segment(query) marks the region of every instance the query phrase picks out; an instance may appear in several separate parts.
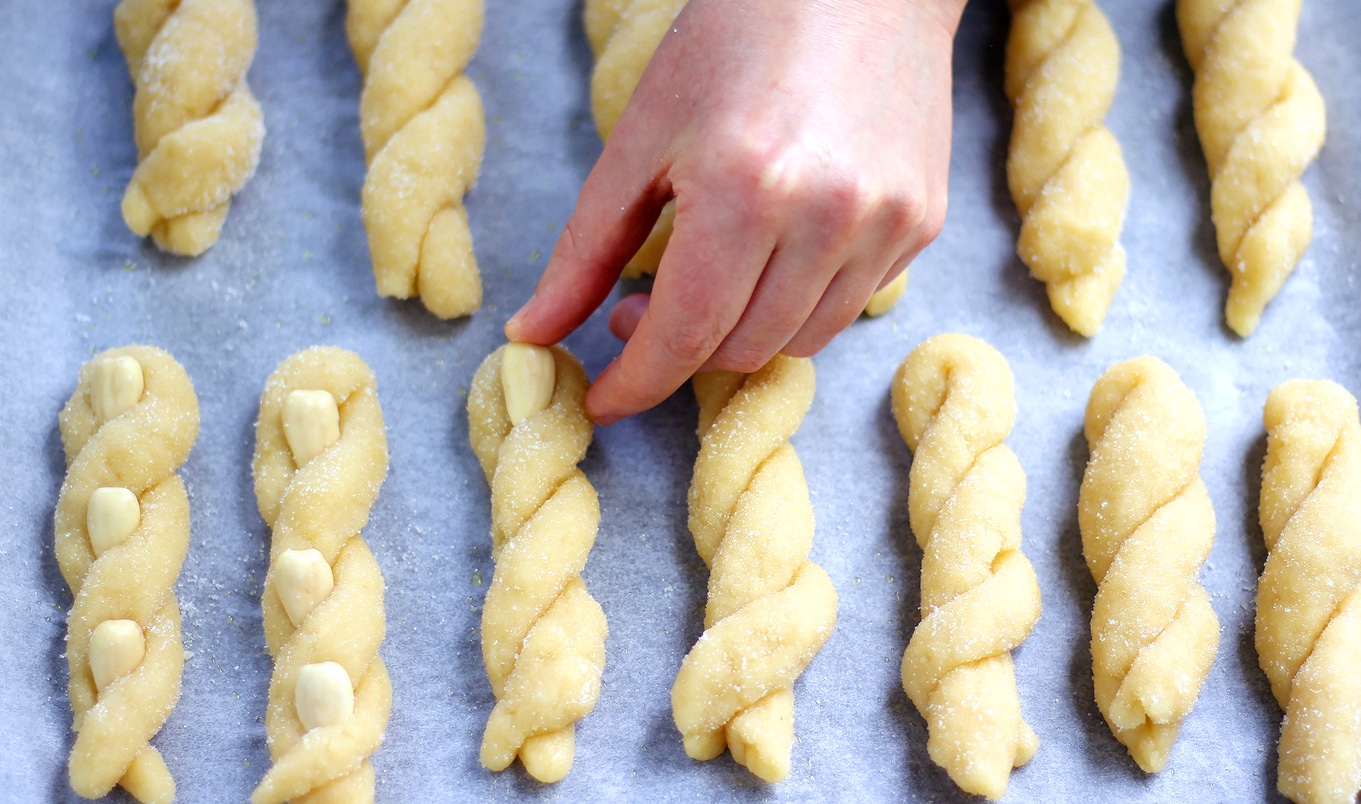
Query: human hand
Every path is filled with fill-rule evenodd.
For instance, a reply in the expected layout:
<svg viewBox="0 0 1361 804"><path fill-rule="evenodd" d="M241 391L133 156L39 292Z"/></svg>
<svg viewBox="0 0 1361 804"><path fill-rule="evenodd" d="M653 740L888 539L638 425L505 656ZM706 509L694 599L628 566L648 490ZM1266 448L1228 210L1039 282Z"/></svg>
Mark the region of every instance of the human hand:
<svg viewBox="0 0 1361 804"><path fill-rule="evenodd" d="M939 231L945 216L950 137L951 48L964 0L749 0L743 3L691 0L662 42L588 179L533 297L506 325L507 338L545 344L563 339L602 303L669 198L676 201L675 227L651 293L623 299L612 312L609 328L627 342L621 355L600 374L587 397L587 413L604 425L659 404L698 370L755 371L777 353L812 356L858 316L875 290L893 279Z"/></svg>

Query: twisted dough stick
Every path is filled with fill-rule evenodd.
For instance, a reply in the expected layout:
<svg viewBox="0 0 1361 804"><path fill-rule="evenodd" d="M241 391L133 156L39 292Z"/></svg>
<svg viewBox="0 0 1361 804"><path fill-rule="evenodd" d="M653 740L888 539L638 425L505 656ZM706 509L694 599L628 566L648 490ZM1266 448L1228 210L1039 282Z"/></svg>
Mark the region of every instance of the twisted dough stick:
<svg viewBox="0 0 1361 804"><path fill-rule="evenodd" d="M480 41L484 12L482 0L350 0L346 26L352 50L365 78L359 113L368 169L362 195L362 210L379 295L405 299L417 294L429 312L446 319L469 315L481 305L482 289L463 197L478 177L486 139L483 105L475 85L463 73Z"/></svg>
<svg viewBox="0 0 1361 804"><path fill-rule="evenodd" d="M576 464L584 457L594 430L582 407L589 382L579 362L565 349L512 344L489 354L475 374L468 400L470 440L491 487L494 575L483 610L482 637L484 660L497 703L488 720L481 749L481 762L492 771L505 770L518 755L530 775L542 782L558 782L570 770L575 748L574 723L593 709L599 695L607 627L603 611L587 591L580 576L598 529L599 507L595 489ZM518 403L527 390L535 399L528 408Z"/></svg>
<svg viewBox="0 0 1361 804"><path fill-rule="evenodd" d="M165 723L178 698L184 658L178 604L172 588L189 548L189 505L184 485L174 471L184 462L198 434L198 401L188 376L169 354L150 346L131 346L105 351L82 367L77 388L59 416L68 469L55 514L56 555L63 575L75 598L68 620L66 653L70 669L69 689L77 737L68 763L72 788L87 799L106 795L117 783L142 802L170 802L176 785L160 753L147 742ZM123 644L98 648L96 633L125 625Z"/></svg>
<svg viewBox="0 0 1361 804"><path fill-rule="evenodd" d="M150 235L161 249L180 255L197 256L216 243L233 197L256 170L265 132L262 113L245 79L257 46L256 14L252 0L122 0L115 11L115 30L136 88L133 116L139 163L122 200L122 213L129 228L140 237Z"/></svg>
<svg viewBox="0 0 1361 804"><path fill-rule="evenodd" d="M824 570L808 559L814 532L813 512L800 461L789 441L811 404L815 387L812 361L780 355L751 376L721 371L697 375L693 382L700 409L698 432L701 444L689 493L689 525L699 554L710 570L704 632L684 660L672 688L673 715L689 756L700 761L715 758L727 747L735 760L766 781L780 781L789 774L793 735L793 684L829 637L835 625L837 594Z"/></svg>
<svg viewBox="0 0 1361 804"><path fill-rule="evenodd" d="M621 117L655 51L688 0L584 0L584 25L597 63L592 75L591 97L593 110L601 140L607 140ZM663 209L649 236L625 268L622 275L627 279L656 274L674 226L675 202L671 200ZM908 274L905 269L896 279L874 294L867 304L865 312L871 317L881 315L894 306L906 288Z"/></svg>
<svg viewBox="0 0 1361 804"><path fill-rule="evenodd" d="M1007 164L1008 184L1022 221L1016 250L1035 278L1045 282L1053 311L1075 332L1090 337L1097 332L1125 273L1126 255L1118 241L1129 193L1129 178L1118 142L1102 122L1112 102L1119 74L1120 46L1106 18L1092 0L1008 0L1014 15L1006 53L1005 90L1016 111Z"/></svg>
<svg viewBox="0 0 1361 804"><path fill-rule="evenodd" d="M1092 617L1092 655L1096 702L1111 729L1146 773L1163 769L1183 719L1189 714L1213 662L1219 639L1218 620L1196 575L1211 550L1215 524L1214 511L1198 470L1207 428L1198 401L1170 367L1155 358L1141 357L1112 366L1094 385L1086 410L1085 434L1091 451L1079 496L1079 523L1087 565L1098 586Z"/></svg>
<svg viewBox="0 0 1361 804"><path fill-rule="evenodd" d="M1324 102L1310 74L1292 57L1302 0L1177 0L1177 17L1187 58L1196 74L1193 90L1194 115L1212 184L1211 203L1220 257L1233 277L1224 313L1230 327L1243 338L1253 333L1266 304L1275 296L1307 248L1312 235L1312 205L1299 177L1324 144L1326 125Z"/></svg>
<svg viewBox="0 0 1361 804"><path fill-rule="evenodd" d="M263 622L268 649L275 662L265 723L273 765L251 796L253 804L293 801L373 801L375 779L370 757L380 746L391 708L391 683L378 650L385 634L384 585L380 570L361 534L388 468L387 441L372 370L354 353L334 347L313 347L290 356L271 374L262 393L252 468L259 511L272 532L270 563L262 596ZM332 683L311 684L317 677Z"/></svg>
<svg viewBox="0 0 1361 804"><path fill-rule="evenodd" d="M1296 380L1275 387L1268 397L1264 412L1268 446L1261 491L1260 520L1269 552L1258 589L1256 642L1260 663L1285 714L1279 745L1278 791L1296 802L1353 804L1361 787L1361 689L1356 673L1361 664L1361 436L1356 399L1332 382Z"/></svg>
<svg viewBox="0 0 1361 804"><path fill-rule="evenodd" d="M1016 418L1012 374L1003 356L982 340L949 333L929 339L912 351L897 371L892 388L892 405L901 435L913 453L909 494L911 527L923 552L921 620L902 658L902 680L905 691L929 724L928 753L964 791L996 800L1004 794L1011 769L1027 763L1038 747L1038 737L1023 719L1010 651L1026 639L1041 614L1040 590L1033 569L1021 550L1020 516L1025 497L1025 475L1014 453L1003 442Z"/></svg>

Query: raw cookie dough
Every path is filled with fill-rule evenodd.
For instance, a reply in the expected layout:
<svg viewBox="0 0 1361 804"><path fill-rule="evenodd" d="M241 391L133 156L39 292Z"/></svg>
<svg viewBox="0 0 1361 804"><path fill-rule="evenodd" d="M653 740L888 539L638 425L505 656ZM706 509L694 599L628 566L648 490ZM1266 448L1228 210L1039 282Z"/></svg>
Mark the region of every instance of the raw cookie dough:
<svg viewBox="0 0 1361 804"><path fill-rule="evenodd" d="M1299 177L1324 145L1326 125L1324 102L1310 74L1292 57L1302 0L1177 0L1176 13L1187 58L1195 72L1193 92L1194 116L1211 179L1211 208L1220 258L1233 277L1224 312L1229 327L1244 338L1253 332L1267 303L1274 297L1305 252L1312 236L1312 205Z"/></svg>
<svg viewBox="0 0 1361 804"><path fill-rule="evenodd" d="M1086 562L1098 586L1091 621L1091 643L1096 703L1111 729L1145 773L1163 769L1184 718L1189 714L1213 662L1219 642L1219 622L1196 575L1211 551L1215 525L1214 511L1199 469L1207 427L1198 401L1170 367L1155 358L1141 357L1112 366L1094 384L1086 410L1085 433L1090 452L1079 495L1079 523Z"/></svg>
<svg viewBox="0 0 1361 804"><path fill-rule="evenodd" d="M793 738L793 684L830 636L836 621L837 594L824 570L808 559L814 533L814 516L801 464L788 438L797 430L814 398L815 380L811 360L779 355L756 373L709 372L697 375L693 382L699 406L699 450L689 494L689 525L698 552L710 570L704 632L684 660L672 688L672 712L688 755L701 761L715 758L727 747L734 759L764 780L774 782L788 777Z"/></svg>
<svg viewBox="0 0 1361 804"><path fill-rule="evenodd" d="M890 396L900 433L913 454L909 491L910 524L923 553L921 580L922 618L904 654L901 670L904 689L929 726L928 753L964 791L996 800L1004 795L1011 770L1028 762L1038 747L1038 737L1023 719L1010 651L1025 641L1041 614L1040 589L1031 564L1021 551L1021 513L1025 497L1026 477L1014 453L1002 442L1011 430L1016 414L1012 374L1003 356L982 340L950 333L929 339L912 351L896 372Z"/></svg>
<svg viewBox="0 0 1361 804"><path fill-rule="evenodd" d="M483 0L349 0L347 23L349 42L364 79L360 108L360 123L368 169L362 193L362 211L379 295L404 299L417 295L428 310L443 319L467 316L481 306L482 288L463 198L477 178L484 152L486 133L483 106L475 85L463 73L480 41L484 15Z"/></svg>
<svg viewBox="0 0 1361 804"><path fill-rule="evenodd" d="M75 598L68 620L66 655L70 670L69 691L77 735L69 760L70 782L75 792L86 798L100 798L118 784L141 802L171 802L176 784L160 753L147 742L161 729L178 699L184 659L180 611L173 589L189 545L189 503L184 484L175 472L184 461L198 436L199 412L195 391L184 369L166 352L150 346L130 346L105 351L81 368L78 386L60 414L60 427L68 468L55 513L55 550L60 569Z"/></svg>
<svg viewBox="0 0 1361 804"><path fill-rule="evenodd" d="M600 514L596 490L578 467L592 439L594 429L584 412L584 398L589 384L582 365L564 348L512 343L486 357L474 377L468 399L470 441L491 486L494 574L483 609L482 643L487 672L497 702L488 719L481 749L481 763L493 771L505 770L518 755L529 774L542 782L555 782L566 776L574 760L575 722L591 712L599 696L607 630L605 616L580 577L597 532Z"/></svg>
<svg viewBox="0 0 1361 804"><path fill-rule="evenodd" d="M607 140L620 118L654 53L688 0L584 0L584 26L597 63L592 75L591 94L592 108L601 140ZM674 226L675 200L665 205L647 239L623 270L622 277L632 279L656 273ZM864 312L871 317L882 315L894 306L906 287L908 270L904 270L893 282L874 294Z"/></svg>
<svg viewBox="0 0 1361 804"><path fill-rule="evenodd" d="M180 255L197 256L216 243L234 196L257 169L265 129L261 110L245 79L257 45L257 22L253 0L121 0L114 15L116 33L136 89L132 116L139 163L122 200L122 214L129 228L140 237L150 235L161 249Z"/></svg>
<svg viewBox="0 0 1361 804"><path fill-rule="evenodd" d="M1102 122L1115 96L1121 49L1106 17L1091 0L1009 0L1013 20L1006 51L1005 92L1016 110L1007 163L1008 185L1022 220L1016 250L1035 278L1045 282L1053 311L1074 331L1089 338L1097 332L1125 273L1126 255L1118 241L1129 196L1129 177L1118 142Z"/></svg>
<svg viewBox="0 0 1361 804"><path fill-rule="evenodd" d="M290 356L271 374L262 393L252 468L259 512L272 531L270 561L262 596L263 623L268 651L274 660L265 725L273 765L251 796L252 804L272 804L285 801L373 801L375 780L371 757L380 746L391 710L392 688L379 648L385 634L384 582L375 558L360 535L387 471L388 457L384 423L372 371L355 353L335 347L313 347Z"/></svg>
<svg viewBox="0 0 1361 804"><path fill-rule="evenodd" d="M1258 586L1256 644L1260 664L1285 715L1279 743L1278 790L1299 804L1354 804L1361 789L1361 638L1361 428L1355 399L1342 387L1327 381L1293 380L1275 387L1269 395L1263 412L1268 441L1261 488L1260 521L1269 554Z"/></svg>

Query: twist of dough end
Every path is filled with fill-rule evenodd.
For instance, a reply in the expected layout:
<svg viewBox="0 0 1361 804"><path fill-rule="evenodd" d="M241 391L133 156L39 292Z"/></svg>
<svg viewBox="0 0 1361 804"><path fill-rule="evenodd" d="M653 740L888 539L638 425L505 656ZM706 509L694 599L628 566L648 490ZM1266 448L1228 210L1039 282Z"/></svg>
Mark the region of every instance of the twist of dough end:
<svg viewBox="0 0 1361 804"><path fill-rule="evenodd" d="M1103 122L1115 94L1120 58L1119 44L1105 16L1091 0L1009 0L1014 16L1006 51L1005 86L1015 112L1007 164L1008 183L1022 221L1016 250L1035 278L1045 282L1053 310L1074 332L1090 338L1097 332L1124 277L1127 256L1118 241L1129 196L1129 178L1119 144Z"/></svg>
<svg viewBox="0 0 1361 804"><path fill-rule="evenodd" d="M1096 702L1111 729L1145 773L1164 768L1183 720L1193 707L1219 647L1219 623L1197 576L1211 549L1215 524L1214 510L1198 471L1207 428L1198 401L1171 368L1155 358L1143 357L1114 365L1093 386L1086 411L1085 434L1091 451L1079 494L1079 522L1085 559L1098 586L1091 622L1091 644Z"/></svg>
<svg viewBox="0 0 1361 804"><path fill-rule="evenodd" d="M1299 804L1352 804L1361 790L1361 688L1355 675L1361 664L1361 480L1361 427L1355 397L1333 382L1294 379L1271 390L1263 412L1268 446L1262 477L1260 519L1268 551L1257 594L1256 643L1259 661L1285 714L1279 740L1278 790Z"/></svg>
<svg viewBox="0 0 1361 804"><path fill-rule="evenodd" d="M137 236L150 236L161 249L181 256L197 256L217 242L233 197L246 184L257 168L265 131L261 109L245 78L257 46L257 18L252 0L122 0L114 12L115 31L136 89L132 117L140 161L125 191L121 207L126 224Z"/></svg>
<svg viewBox="0 0 1361 804"><path fill-rule="evenodd" d="M379 650L385 635L384 581L376 560L361 534L388 469L386 433L373 373L356 353L334 347L313 347L290 356L268 377L261 399L252 467L258 508L272 534L269 566L261 599L267 648L274 662L264 723L273 764L251 796L252 804L272 804L313 795L338 800L373 800L375 776L371 758L381 744L392 706L392 686Z"/></svg>
<svg viewBox="0 0 1361 804"><path fill-rule="evenodd" d="M698 553L710 570L704 632L682 662L671 691L673 717L689 757L710 760L727 748L735 760L765 781L776 782L789 775L794 727L793 685L830 636L836 621L837 594L825 571L808 559L814 534L814 516L801 463L789 441L811 405L815 385L813 367L808 359L779 356L750 376L722 371L697 375L693 384L700 408L700 446L689 494L690 528Z"/></svg>
<svg viewBox="0 0 1361 804"><path fill-rule="evenodd" d="M479 45L484 19L483 0L413 0L404 4L373 0L353 0L348 4L347 35L364 80L360 104L360 123L367 164L361 210L368 239L377 290L380 296L404 299L418 296L426 309L444 320L471 315L481 305L482 289L464 197L476 181L485 151L486 127L480 94L464 72Z"/></svg>
<svg viewBox="0 0 1361 804"><path fill-rule="evenodd" d="M1004 443L1016 416L1011 370L1000 353L984 342L961 334L935 336L914 349L898 369L892 386L891 405L902 437L913 453L908 499L911 527L923 552L921 583L922 617L904 654L901 669L903 688L928 724L928 753L964 791L998 800L1005 792L1011 770L1028 762L1038 747L1038 738L1023 718L1010 651L1024 642L1041 614L1040 590L1033 569L1021 550L1020 516L1025 496L1025 475L1016 457Z"/></svg>
<svg viewBox="0 0 1361 804"><path fill-rule="evenodd" d="M117 784L141 802L168 802L175 796L175 782L161 754L148 742L167 720L178 698L184 658L180 614L173 588L187 553L189 541L189 500L178 471L198 436L199 410L194 388L183 368L166 352L149 346L130 346L103 352L82 368L77 388L60 414L60 427L68 468L57 505L54 527L57 563L75 598L68 619L66 655L70 670L69 691L77 735L68 761L72 790L86 798L103 797Z"/></svg>
<svg viewBox="0 0 1361 804"><path fill-rule="evenodd" d="M1299 178L1321 149L1326 135L1325 104L1312 78L1293 57L1301 0L1243 0L1231 4L1213 0L1177 0L1176 13L1185 51L1194 71L1193 110L1211 181L1211 211L1221 259L1233 278L1224 310L1228 326L1243 338L1253 333L1263 312L1303 256L1312 237L1312 204Z"/></svg>
<svg viewBox="0 0 1361 804"><path fill-rule="evenodd" d="M593 428L583 409L588 380L580 363L563 348L510 343L489 355L475 374L468 398L469 436L491 488L494 573L482 612L482 652L496 703L488 718L480 751L481 764L493 771L505 770L518 757L531 777L548 784L564 778L575 761L575 723L592 711L598 698L605 659L606 619L580 578L599 525L599 504L594 488L578 466L592 440Z"/></svg>

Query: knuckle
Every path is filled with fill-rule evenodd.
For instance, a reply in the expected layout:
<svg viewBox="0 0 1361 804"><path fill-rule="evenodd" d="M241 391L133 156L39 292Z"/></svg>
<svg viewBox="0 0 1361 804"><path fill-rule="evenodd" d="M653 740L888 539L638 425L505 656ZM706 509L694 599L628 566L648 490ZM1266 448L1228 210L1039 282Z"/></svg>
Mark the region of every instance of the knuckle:
<svg viewBox="0 0 1361 804"><path fill-rule="evenodd" d="M784 347L780 352L791 357L807 358L815 355L830 342L830 337L801 332Z"/></svg>
<svg viewBox="0 0 1361 804"><path fill-rule="evenodd" d="M947 204L944 195L935 203L930 204L924 215L921 227L923 245L933 242L940 234L944 227L947 213Z"/></svg>
<svg viewBox="0 0 1361 804"><path fill-rule="evenodd" d="M928 220L928 206L920 195L906 192L896 194L888 200L884 209L889 235L894 242L904 247L915 237L921 237Z"/></svg>
<svg viewBox="0 0 1361 804"><path fill-rule="evenodd" d="M714 368L743 373L752 373L763 367L769 360L771 353L751 346L742 344L730 345L725 343L714 352L709 361Z"/></svg>
<svg viewBox="0 0 1361 804"><path fill-rule="evenodd" d="M701 363L717 349L723 340L723 333L711 325L701 320L669 328L658 334L658 340L662 351L667 359L688 365L696 365Z"/></svg>

